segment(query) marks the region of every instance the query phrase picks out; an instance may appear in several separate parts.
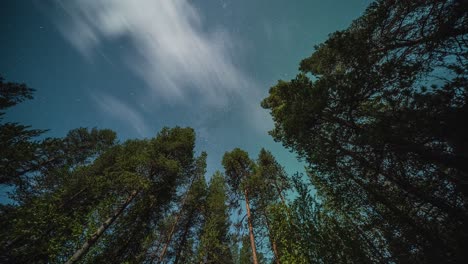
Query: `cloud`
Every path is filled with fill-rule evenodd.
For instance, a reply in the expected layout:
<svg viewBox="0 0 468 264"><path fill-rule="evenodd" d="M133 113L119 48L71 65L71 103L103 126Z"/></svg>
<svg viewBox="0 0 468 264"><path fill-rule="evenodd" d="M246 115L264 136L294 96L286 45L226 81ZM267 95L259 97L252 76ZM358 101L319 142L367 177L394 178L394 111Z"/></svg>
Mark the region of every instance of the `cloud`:
<svg viewBox="0 0 468 264"><path fill-rule="evenodd" d="M109 95L94 95L92 98L101 110L108 115L122 122L127 124L137 132L139 136L146 136L149 134L149 130L145 124L144 120L140 113L134 110L133 108L114 97Z"/></svg>
<svg viewBox="0 0 468 264"><path fill-rule="evenodd" d="M85 56L89 58L97 48L105 42L122 39L129 40L133 47L132 52L127 60L127 65L135 74L143 79L154 93L170 101L183 101L197 95L203 98L204 103L216 106L223 106L228 102L230 97L249 90L254 85L247 75L240 71L233 62L231 44L233 40L224 29L217 27L210 31L206 30L199 12L187 0L100 0L58 1L68 15L67 19L58 23L60 29L66 39Z"/></svg>
<svg viewBox="0 0 468 264"><path fill-rule="evenodd" d="M242 119L236 119L238 126L246 126L259 133L264 133L272 127L272 121L266 111L260 108L259 103L263 96L256 81L250 73L244 71L236 62L241 53L238 48L243 46L242 40L233 37L227 29L203 20L202 14L187 0L70 0L64 1L56 0L57 4L63 12L62 16L55 17L56 24L63 36L87 59L103 58L114 67L119 67L116 59L108 56L104 53L110 45L124 45L124 66L146 84L148 88L138 91L139 104L130 104L122 97L120 102L115 96L103 96L95 101L99 107L114 118L130 123L140 135L146 133L142 113L150 114L163 109L157 107L166 104L190 113L191 122L187 124L200 129L213 126L212 121L224 127L228 116L237 115ZM162 119L174 114L166 111L162 115ZM103 91L92 91L92 98L97 93L103 94Z"/></svg>

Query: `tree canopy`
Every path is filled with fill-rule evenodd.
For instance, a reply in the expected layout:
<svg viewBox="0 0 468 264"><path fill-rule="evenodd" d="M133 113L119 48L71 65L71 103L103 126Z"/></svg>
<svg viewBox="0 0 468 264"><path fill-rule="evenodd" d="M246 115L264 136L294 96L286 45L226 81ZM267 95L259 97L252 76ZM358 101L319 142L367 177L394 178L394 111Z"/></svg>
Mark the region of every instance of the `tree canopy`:
<svg viewBox="0 0 468 264"><path fill-rule="evenodd" d="M70 131L63 137L46 137L48 131L13 122L3 122L7 109L33 97L34 89L22 84L0 80L0 186L8 188L10 201L0 205L0 262L7 263L286 263L465 263L468 257L465 247L468 243L468 157L467 56L468 6L465 0L426 0L420 1L380 0L371 4L365 12L346 29L334 33L309 56L301 61L297 76L291 80L279 80L260 104L271 112L275 125L270 134L307 164L305 171L290 175L271 152L262 148L254 159L248 151L236 147L222 156L222 170L207 176L207 153L197 150L195 129L187 127L162 128L154 137L119 141L115 132L107 129L79 128Z"/></svg>
<svg viewBox="0 0 468 264"><path fill-rule="evenodd" d="M467 242L467 169L465 161L468 157L467 142L467 51L466 47L467 11L466 1L377 1L368 8L363 16L355 21L348 29L333 33L325 43L318 45L312 55L301 62L299 75L289 81L280 81L270 89L270 95L261 103L264 108L270 109L276 126L270 133L275 139L294 150L309 163L309 175L321 198L337 213L346 215L352 222L365 223L372 247L381 248L384 261L423 263L434 261L454 264L465 258L463 247Z"/></svg>

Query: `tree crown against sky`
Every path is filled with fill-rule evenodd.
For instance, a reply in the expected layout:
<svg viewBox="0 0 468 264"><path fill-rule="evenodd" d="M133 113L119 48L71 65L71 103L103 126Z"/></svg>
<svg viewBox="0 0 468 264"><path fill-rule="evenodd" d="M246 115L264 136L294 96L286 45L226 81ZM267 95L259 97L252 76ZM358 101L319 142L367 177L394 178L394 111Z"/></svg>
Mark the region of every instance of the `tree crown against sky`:
<svg viewBox="0 0 468 264"><path fill-rule="evenodd" d="M275 139L294 150L309 163L309 175L320 196L339 214L347 214L351 221L368 223L375 229L366 231L380 247L385 247L392 261L459 261L465 256L459 245L466 243L467 235L466 225L467 215L467 170L465 161L468 156L466 125L467 110L466 3L462 1L377 1L368 8L365 14L345 30L333 33L326 42L318 46L312 55L301 62L299 75L289 81L280 81L270 89L270 94L261 104L270 111L275 121L275 127L270 133ZM412 248L412 253L402 253Z"/></svg>
<svg viewBox="0 0 468 264"><path fill-rule="evenodd" d="M39 138L43 132L17 123L1 122L0 133L2 146L0 184L11 187L13 203L0 206L0 261L26 263L276 263L461 263L467 259L464 247L468 241L467 172L467 111L466 52L467 10L465 1L456 0L416 2L390 0L375 2L347 29L333 33L312 55L301 62L298 75L290 81L278 81L261 105L270 110L275 122L271 135L287 147L297 152L308 164L306 175L289 175L269 151L262 149L254 161L244 149L236 148L224 154L222 161L224 173L218 172L205 181L207 153L195 154L196 132L190 128L164 128L152 138L117 141L115 131L80 128L72 130L63 138ZM22 84L1 81L0 111L32 98L33 90ZM239 218L232 217L237 210Z"/></svg>

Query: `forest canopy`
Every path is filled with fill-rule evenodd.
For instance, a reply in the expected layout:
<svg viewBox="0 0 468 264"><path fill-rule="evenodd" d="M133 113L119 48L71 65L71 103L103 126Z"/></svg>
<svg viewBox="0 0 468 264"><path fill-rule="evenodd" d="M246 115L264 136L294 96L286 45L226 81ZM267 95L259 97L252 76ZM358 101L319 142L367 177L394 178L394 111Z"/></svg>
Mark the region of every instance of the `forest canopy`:
<svg viewBox="0 0 468 264"><path fill-rule="evenodd" d="M324 43L317 45L310 56L302 60L296 77L290 80L278 80L260 106L270 111L275 126L270 135L306 163L305 173L288 174L270 151L262 148L256 157L238 147L223 154L220 170L211 175L206 172L207 153L195 151L196 133L188 127L163 128L152 138L119 141L115 132L108 129L76 128L61 138L45 137L47 131L3 119L8 109L33 97L34 90L25 84L0 80L0 186L8 188L11 202L0 204L0 263L11 263L289 263L465 263L468 259L468 148L467 63L468 3L463 0L426 0L422 1L382 0L371 4L364 13L346 29L332 33Z"/></svg>

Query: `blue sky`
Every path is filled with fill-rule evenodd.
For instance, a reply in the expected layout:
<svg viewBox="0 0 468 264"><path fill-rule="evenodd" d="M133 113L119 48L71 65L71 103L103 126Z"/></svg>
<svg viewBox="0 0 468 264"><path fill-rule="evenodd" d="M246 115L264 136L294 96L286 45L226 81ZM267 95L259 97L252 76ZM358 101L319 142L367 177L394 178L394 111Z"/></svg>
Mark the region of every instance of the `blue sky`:
<svg viewBox="0 0 468 264"><path fill-rule="evenodd" d="M208 151L208 173L221 168L220 161L224 152L240 146L255 157L262 146L271 151L288 172L302 171L302 166L291 153L273 141L266 132L273 127L270 115L259 107L260 100L267 96L269 87L281 79L290 79L296 75L299 61L313 52L313 46L324 41L329 33L345 28L362 13L370 1L365 0L289 1L270 0L266 1L237 0L233 1L139 0L85 0L51 1L4 0L0 9L0 74L8 81L24 82L36 89L35 98L8 111L7 120L29 124L36 128L49 128L48 136L64 136L68 130L78 127L110 128L117 132L120 139L152 137L164 126L192 126L197 133L197 151Z"/></svg>

